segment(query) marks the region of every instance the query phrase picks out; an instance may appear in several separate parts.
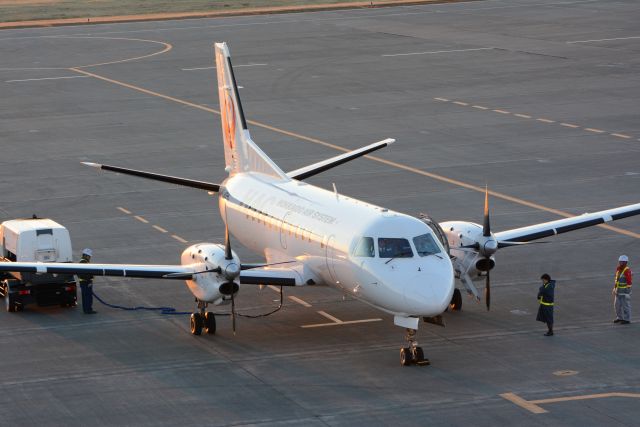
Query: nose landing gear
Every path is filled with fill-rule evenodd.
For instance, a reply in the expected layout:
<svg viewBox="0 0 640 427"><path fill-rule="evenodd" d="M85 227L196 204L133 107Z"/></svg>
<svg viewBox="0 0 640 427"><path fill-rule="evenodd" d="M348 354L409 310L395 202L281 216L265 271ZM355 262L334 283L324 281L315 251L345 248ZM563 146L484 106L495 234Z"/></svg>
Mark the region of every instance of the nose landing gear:
<svg viewBox="0 0 640 427"><path fill-rule="evenodd" d="M417 332L415 329L411 329L407 328L405 338L409 344L408 346L400 349L400 362L402 366L407 366L413 364L420 366L430 365L429 359L425 358L422 348L419 346L415 337Z"/></svg>
<svg viewBox="0 0 640 427"><path fill-rule="evenodd" d="M215 334L216 330L216 322L214 314L210 312L206 312L206 309L209 303L202 301L196 300L197 304L197 311L191 314L190 321L190 330L193 335L201 335L203 328L206 334Z"/></svg>

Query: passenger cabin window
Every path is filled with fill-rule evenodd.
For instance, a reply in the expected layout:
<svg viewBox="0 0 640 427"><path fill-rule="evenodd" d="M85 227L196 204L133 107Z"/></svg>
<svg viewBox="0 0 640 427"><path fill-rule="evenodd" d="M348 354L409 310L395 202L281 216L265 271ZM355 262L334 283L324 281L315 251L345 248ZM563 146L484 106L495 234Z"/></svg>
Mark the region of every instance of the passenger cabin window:
<svg viewBox="0 0 640 427"><path fill-rule="evenodd" d="M438 246L431 234L424 234L413 238L413 241L419 256L423 257L436 254L441 253L441 249Z"/></svg>
<svg viewBox="0 0 640 427"><path fill-rule="evenodd" d="M408 258L413 257L413 253L409 243L407 239L401 238L378 238L378 250L380 258Z"/></svg>
<svg viewBox="0 0 640 427"><path fill-rule="evenodd" d="M369 237L362 237L358 243L354 250L353 255L357 257L374 257L375 255L374 242L373 238Z"/></svg>

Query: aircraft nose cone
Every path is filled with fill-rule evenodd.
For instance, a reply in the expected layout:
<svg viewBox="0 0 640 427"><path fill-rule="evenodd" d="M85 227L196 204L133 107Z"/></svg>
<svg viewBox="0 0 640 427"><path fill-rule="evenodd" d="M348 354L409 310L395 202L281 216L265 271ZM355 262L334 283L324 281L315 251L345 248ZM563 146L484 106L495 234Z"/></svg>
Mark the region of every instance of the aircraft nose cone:
<svg viewBox="0 0 640 427"><path fill-rule="evenodd" d="M446 262L430 263L426 268L421 268L423 271L413 277L411 281L405 286L405 299L407 304L415 315L430 316L440 315L448 306L451 300L454 289L454 275L452 266L447 258Z"/></svg>

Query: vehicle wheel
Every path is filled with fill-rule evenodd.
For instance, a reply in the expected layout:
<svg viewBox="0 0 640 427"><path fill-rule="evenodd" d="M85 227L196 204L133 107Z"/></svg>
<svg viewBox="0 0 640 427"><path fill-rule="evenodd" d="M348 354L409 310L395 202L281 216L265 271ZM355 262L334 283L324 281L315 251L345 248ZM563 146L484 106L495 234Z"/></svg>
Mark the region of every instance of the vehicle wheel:
<svg viewBox="0 0 640 427"><path fill-rule="evenodd" d="M216 330L216 321L215 316L212 312L207 312L205 315L204 324L206 333L211 335L215 334Z"/></svg>
<svg viewBox="0 0 640 427"><path fill-rule="evenodd" d="M461 311L462 307L462 297L461 293L459 289L455 289L450 303L449 308L453 311Z"/></svg>
<svg viewBox="0 0 640 427"><path fill-rule="evenodd" d="M190 330L193 335L201 335L203 326L203 321L202 316L198 313L194 313L191 315L190 322Z"/></svg>
<svg viewBox="0 0 640 427"><path fill-rule="evenodd" d="M16 310L15 297L8 293L7 293L5 297L5 303L6 311L9 312L15 312Z"/></svg>
<svg viewBox="0 0 640 427"><path fill-rule="evenodd" d="M410 348L406 347L400 349L400 362L402 366L406 366L410 365L413 361Z"/></svg>

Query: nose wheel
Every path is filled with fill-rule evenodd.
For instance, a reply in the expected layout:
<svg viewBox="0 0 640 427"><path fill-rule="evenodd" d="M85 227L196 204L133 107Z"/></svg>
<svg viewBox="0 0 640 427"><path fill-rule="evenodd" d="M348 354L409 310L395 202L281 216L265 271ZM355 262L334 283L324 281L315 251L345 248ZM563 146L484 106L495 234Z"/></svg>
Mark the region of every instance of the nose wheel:
<svg viewBox="0 0 640 427"><path fill-rule="evenodd" d="M215 315L211 312L206 312L206 310L208 303L202 301L196 300L197 304L197 311L191 314L190 321L190 332L194 335L201 335L204 328L204 332L211 335L215 334L216 330L216 322Z"/></svg>
<svg viewBox="0 0 640 427"><path fill-rule="evenodd" d="M412 364L415 364L419 366L423 366L430 365L430 360L424 357L424 353L422 349L418 344L415 338L417 330L413 329L406 329L406 333L405 338L409 345L400 349L400 362L402 366L408 366Z"/></svg>

